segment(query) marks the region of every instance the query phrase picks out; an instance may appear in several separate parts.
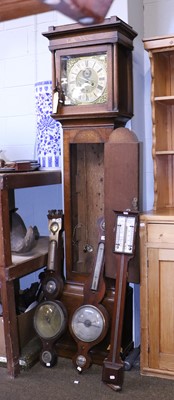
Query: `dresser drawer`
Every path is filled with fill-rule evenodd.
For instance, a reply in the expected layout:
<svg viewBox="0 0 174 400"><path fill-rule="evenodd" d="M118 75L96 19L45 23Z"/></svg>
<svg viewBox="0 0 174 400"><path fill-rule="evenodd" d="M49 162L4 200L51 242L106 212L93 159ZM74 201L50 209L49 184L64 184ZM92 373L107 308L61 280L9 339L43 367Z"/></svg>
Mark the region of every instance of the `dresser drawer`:
<svg viewBox="0 0 174 400"><path fill-rule="evenodd" d="M161 243L170 243L174 244L174 224L148 224L147 238L148 242Z"/></svg>

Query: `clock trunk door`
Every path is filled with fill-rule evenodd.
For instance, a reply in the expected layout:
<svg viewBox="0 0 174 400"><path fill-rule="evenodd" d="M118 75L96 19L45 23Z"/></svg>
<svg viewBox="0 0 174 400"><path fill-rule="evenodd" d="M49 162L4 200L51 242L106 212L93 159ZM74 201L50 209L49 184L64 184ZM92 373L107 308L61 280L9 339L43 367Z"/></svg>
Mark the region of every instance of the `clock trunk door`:
<svg viewBox="0 0 174 400"><path fill-rule="evenodd" d="M105 230L106 234L105 245L105 276L111 278L116 278L116 266L115 255L113 254L114 246L114 215L113 210L124 211L127 209L134 211L138 211L139 187L139 144L136 138L132 132L125 128L119 128L114 130L108 143L105 143L104 154L104 183L105 223ZM136 253L137 259L135 258L129 262L128 275L128 280L131 282L139 282L139 278L138 245L137 246Z"/></svg>

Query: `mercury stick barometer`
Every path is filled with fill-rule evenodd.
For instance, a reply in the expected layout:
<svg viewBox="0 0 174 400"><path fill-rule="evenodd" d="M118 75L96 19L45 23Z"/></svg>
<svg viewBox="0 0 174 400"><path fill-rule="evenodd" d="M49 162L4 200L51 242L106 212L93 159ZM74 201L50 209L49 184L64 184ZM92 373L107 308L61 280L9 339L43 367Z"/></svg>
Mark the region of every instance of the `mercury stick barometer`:
<svg viewBox="0 0 174 400"><path fill-rule="evenodd" d="M113 317L112 321L110 350L108 358L103 362L103 369L102 380L106 383L113 389L116 391L121 390L124 377L124 364L120 357L121 349L121 342L124 311L126 288L128 264L129 260L134 256L135 248L135 242L137 227L137 214L127 211L121 213L115 211L115 235L114 252L118 261L116 285L115 288L115 293Z"/></svg>

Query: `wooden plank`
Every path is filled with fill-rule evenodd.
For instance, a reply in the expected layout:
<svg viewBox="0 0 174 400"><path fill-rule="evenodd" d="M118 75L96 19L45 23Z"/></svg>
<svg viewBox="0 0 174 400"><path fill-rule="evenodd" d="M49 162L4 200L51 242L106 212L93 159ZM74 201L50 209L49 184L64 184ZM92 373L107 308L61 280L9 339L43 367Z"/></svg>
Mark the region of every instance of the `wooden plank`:
<svg viewBox="0 0 174 400"><path fill-rule="evenodd" d="M155 224L149 224L148 227L148 242L151 242L156 243L154 242L163 243L173 243L174 245L174 225L170 224L160 224L162 225L157 224L153 223Z"/></svg>
<svg viewBox="0 0 174 400"><path fill-rule="evenodd" d="M159 368L159 353L160 345L159 341L160 337L160 333L159 331L160 327L159 314L160 316L159 303L159 260L158 249L148 249L149 266L148 271L148 294L149 306L148 310L149 332L149 367L154 368Z"/></svg>
<svg viewBox="0 0 174 400"><path fill-rule="evenodd" d="M51 10L50 6L45 5L38 0L1 0L0 3L0 22L9 20L37 14L47 12Z"/></svg>
<svg viewBox="0 0 174 400"><path fill-rule="evenodd" d="M4 190L0 190L0 241L0 273L4 268L4 266L8 266L11 265L11 260L10 241L10 231L9 210L9 204L8 191Z"/></svg>
<svg viewBox="0 0 174 400"><path fill-rule="evenodd" d="M11 280L18 278L20 278L41 268L47 265L48 247L48 237L43 237L38 240L36 247L32 249L30 253L24 254L12 254L12 263L13 264L8 267L6 267L6 279Z"/></svg>
<svg viewBox="0 0 174 400"><path fill-rule="evenodd" d="M141 334L141 345L140 362L140 366L141 372L146 367L148 367L148 273L147 256L146 243L147 231L146 233L147 225L142 221L144 220L140 220L140 266L141 270L140 272L141 276L140 295L140 316L141 324L140 322Z"/></svg>
<svg viewBox="0 0 174 400"><path fill-rule="evenodd" d="M40 186L56 184L60 184L61 182L61 171L57 170L53 171L42 171L24 172L4 173L0 173L0 190L5 189L9 190L10 189L24 188L27 187Z"/></svg>
<svg viewBox="0 0 174 400"><path fill-rule="evenodd" d="M5 277L4 272L2 277L1 275L1 299L3 308L4 330L5 343L6 347L7 363L7 368L9 373L13 378L19 374L19 348L18 331L16 313L15 297L14 288L14 281L8 282L5 281Z"/></svg>
<svg viewBox="0 0 174 400"><path fill-rule="evenodd" d="M174 354L168 354L160 353L159 358L160 356L159 366L160 364L160 368L161 370L172 371L173 373L174 369Z"/></svg>
<svg viewBox="0 0 174 400"><path fill-rule="evenodd" d="M144 44L144 48L148 51L152 50L155 51L155 49L158 53L160 48L163 49L160 51L164 51L164 47L168 48L170 51L170 47L172 48L174 45L174 35L167 35L165 36L158 37L158 36L146 39L143 40Z"/></svg>
<svg viewBox="0 0 174 400"><path fill-rule="evenodd" d="M70 0L67 2L66 0L62 0L52 7L44 4L39 0L1 0L0 5L0 21L9 20L26 16L51 11L49 10L55 9L60 12L77 21L82 17L87 16L95 18L95 22L102 22L107 12L113 1L114 0L105 0L99 1L94 4L94 0L88 0L88 3L84 0Z"/></svg>
<svg viewBox="0 0 174 400"><path fill-rule="evenodd" d="M173 297L174 289L174 282L173 278L174 270L174 250L165 250L165 258L163 253L163 259L161 259L161 251L159 254L160 271L159 288L159 307L160 315L159 313L160 323L160 329L159 327L160 335L160 339L159 360L163 359L163 364L163 368L170 369L174 369L174 335L172 334L174 331L174 295ZM168 365L170 360L170 366ZM172 357L173 359L171 363Z"/></svg>

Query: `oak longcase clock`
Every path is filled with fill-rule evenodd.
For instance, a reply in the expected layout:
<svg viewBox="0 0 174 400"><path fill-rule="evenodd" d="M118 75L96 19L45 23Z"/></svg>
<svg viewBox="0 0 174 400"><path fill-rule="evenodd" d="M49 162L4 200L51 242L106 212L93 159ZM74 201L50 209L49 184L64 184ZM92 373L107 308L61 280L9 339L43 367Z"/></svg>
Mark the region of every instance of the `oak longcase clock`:
<svg viewBox="0 0 174 400"><path fill-rule="evenodd" d="M124 126L133 114L132 63L133 40L137 33L127 24L116 17L111 17L100 24L85 26L77 24L55 27L50 27L48 32L43 34L49 39L49 49L52 54L53 110L52 117L61 122L64 130L64 184L65 212L66 260L66 269L67 279L75 281L85 281L81 275L89 272L96 255L97 243L96 221L104 214L104 193L103 189L104 175L104 143L108 141L110 134L115 127Z"/></svg>
<svg viewBox="0 0 174 400"><path fill-rule="evenodd" d="M133 115L132 53L133 49L133 41L137 34L130 26L118 18L114 16L99 24L85 26L74 24L49 28L48 32L42 34L49 39L49 49L52 55L53 110L52 117L61 122L63 129L63 149L64 165L63 169L64 181L64 214L65 248L66 281L64 287L63 300L70 315L83 304L83 285L87 280L97 255L98 243L97 221L104 216L106 224L105 209L106 191L104 187L106 164L104 148L112 133L116 134L117 128L124 127L127 122ZM105 265L108 281L106 286L111 290L106 297L112 296L112 300L107 300L110 305L114 299L113 294L115 286L114 280L116 273ZM108 252L111 250L106 241L105 252L106 259L109 260ZM131 193L130 198L138 198L138 193ZM120 199L120 204L116 204L116 208L121 210L122 204ZM132 203L128 201L127 207L131 209ZM108 309L112 316L112 308L109 304ZM114 181L113 190L116 190L116 182ZM122 156L120 162L125 161Z"/></svg>

